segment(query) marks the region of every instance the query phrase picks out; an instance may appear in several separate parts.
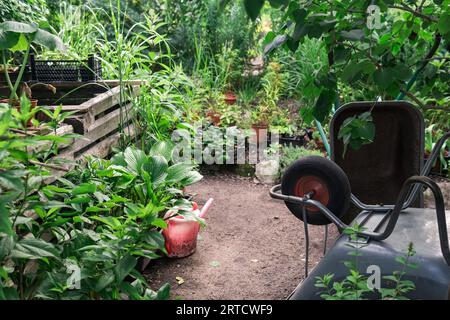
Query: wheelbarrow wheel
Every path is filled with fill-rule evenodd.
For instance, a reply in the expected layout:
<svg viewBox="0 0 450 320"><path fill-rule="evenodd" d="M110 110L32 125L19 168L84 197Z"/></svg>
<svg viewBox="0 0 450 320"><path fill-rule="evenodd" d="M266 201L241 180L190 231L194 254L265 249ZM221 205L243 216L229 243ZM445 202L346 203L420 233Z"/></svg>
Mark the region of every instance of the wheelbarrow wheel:
<svg viewBox="0 0 450 320"><path fill-rule="evenodd" d="M349 180L343 170L336 164L332 161L320 156L307 156L293 163L285 172L282 178L281 188L282 194L300 197L312 192L311 200L316 200L324 205L335 215L340 218L345 214L349 206L351 193ZM324 225L332 222L314 206L309 205L305 207L306 211L307 222L314 225ZM290 211L298 218L303 221L303 216L302 205L291 203L293 202L285 202Z"/></svg>

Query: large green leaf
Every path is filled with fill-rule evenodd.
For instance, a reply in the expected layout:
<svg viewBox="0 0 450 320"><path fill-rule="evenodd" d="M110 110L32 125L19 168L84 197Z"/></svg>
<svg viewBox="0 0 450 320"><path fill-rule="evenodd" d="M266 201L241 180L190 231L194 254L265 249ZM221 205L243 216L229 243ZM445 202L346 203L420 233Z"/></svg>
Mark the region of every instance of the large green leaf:
<svg viewBox="0 0 450 320"><path fill-rule="evenodd" d="M330 112L335 101L336 97L336 93L334 90L330 89L324 89L320 94L319 98L318 98L314 107L313 114L316 119L320 122L323 122Z"/></svg>
<svg viewBox="0 0 450 320"><path fill-rule="evenodd" d="M193 165L188 163L178 163L174 165L173 165L168 168L167 173L166 181L170 183L176 183L182 181L190 172L193 168Z"/></svg>
<svg viewBox="0 0 450 320"><path fill-rule="evenodd" d="M127 166L127 162L125 160L124 153L120 152L118 153L116 153L113 157L112 155L110 162L114 165L126 167Z"/></svg>
<svg viewBox="0 0 450 320"><path fill-rule="evenodd" d="M201 180L203 177L199 172L195 171L190 171L187 175L182 181L183 186L187 186L195 183Z"/></svg>
<svg viewBox="0 0 450 320"><path fill-rule="evenodd" d="M256 20L256 19L259 15L260 12L263 6L264 6L265 0L244 0L244 6L246 11L248 15L252 20Z"/></svg>
<svg viewBox="0 0 450 320"><path fill-rule="evenodd" d="M149 232L145 234L143 238L146 244L150 246L153 249L164 249L165 241L163 235L157 231L149 231Z"/></svg>
<svg viewBox="0 0 450 320"><path fill-rule="evenodd" d="M122 282L125 278L125 277L129 275L136 265L137 263L137 259L131 255L127 255L122 258L122 259L118 261L117 265L115 266L116 282L118 284Z"/></svg>
<svg viewBox="0 0 450 320"><path fill-rule="evenodd" d="M170 285L166 283L159 289L156 295L155 300L165 300L169 299L170 295Z"/></svg>
<svg viewBox="0 0 450 320"><path fill-rule="evenodd" d="M444 35L450 32L450 12L446 12L441 15L438 22L438 29L440 33Z"/></svg>
<svg viewBox="0 0 450 320"><path fill-rule="evenodd" d="M96 185L93 183L83 183L73 189L72 191L72 195L93 194L96 190Z"/></svg>
<svg viewBox="0 0 450 320"><path fill-rule="evenodd" d="M92 216L91 219L99 221L107 225L113 229L117 229L122 226L120 220L115 217L109 216Z"/></svg>
<svg viewBox="0 0 450 320"><path fill-rule="evenodd" d="M271 41L269 37L267 40L270 41L264 48L264 54L266 55L268 54L285 43L287 43L286 42L288 38L286 35L276 35Z"/></svg>
<svg viewBox="0 0 450 320"><path fill-rule="evenodd" d="M58 251L54 245L41 239L35 238L25 238L16 243L16 244L11 252L10 256L13 258L35 259L48 258L46 257L59 259L59 255Z"/></svg>
<svg viewBox="0 0 450 320"><path fill-rule="evenodd" d="M344 145L343 156L345 156L346 151L349 144L352 148L352 149L356 150L360 149L364 145L373 142L375 135L375 127L372 121L372 117L370 112L366 112L359 115L345 119L339 130L338 137L340 139L342 139Z"/></svg>
<svg viewBox="0 0 450 320"><path fill-rule="evenodd" d="M0 233L5 233L8 235L13 235L14 231L13 233L12 224L9 215L9 211L8 211L3 203L0 203Z"/></svg>
<svg viewBox="0 0 450 320"><path fill-rule="evenodd" d="M163 156L169 163L172 159L172 155L175 147L173 143L169 141L159 141L152 146L149 154L152 156Z"/></svg>
<svg viewBox="0 0 450 320"><path fill-rule="evenodd" d="M14 21L6 21L2 23L0 23L0 31L6 32L21 33L28 33L28 34L37 32L39 28L35 25L20 22Z"/></svg>
<svg viewBox="0 0 450 320"><path fill-rule="evenodd" d="M60 38L44 30L40 29L34 34L33 40L34 42L51 50L56 50L63 51L66 49L63 43Z"/></svg>
<svg viewBox="0 0 450 320"><path fill-rule="evenodd" d="M20 34L9 32L5 32L0 30L0 50L5 50L11 48L15 46L19 40L19 38Z"/></svg>
<svg viewBox="0 0 450 320"><path fill-rule="evenodd" d="M14 52L19 51L23 51L27 50L29 43L29 42L27 38L24 34L14 34L18 36L18 40L14 45L10 47L10 50Z"/></svg>
<svg viewBox="0 0 450 320"><path fill-rule="evenodd" d="M0 238L0 261L2 261L5 257L9 255L11 250L13 249L15 244L14 240L14 236L3 236L1 237Z"/></svg>
<svg viewBox="0 0 450 320"><path fill-rule="evenodd" d="M7 172L0 172L0 186L2 186L7 189L10 189L19 191L23 191L24 189L24 184L23 184L21 179L18 175L17 172L11 172L5 171Z"/></svg>
<svg viewBox="0 0 450 320"><path fill-rule="evenodd" d="M378 69L374 72L373 77L375 82L380 88L385 89L386 89L392 84L394 76L391 69L386 68L380 68L382 69Z"/></svg>
<svg viewBox="0 0 450 320"><path fill-rule="evenodd" d="M162 183L166 177L167 175L168 164L166 159L164 157L160 156L152 156L148 158L143 167L144 170L150 175L152 183L156 186Z"/></svg>
<svg viewBox="0 0 450 320"><path fill-rule="evenodd" d="M107 272L107 273L99 277L95 284L94 289L96 292L100 292L108 286L114 282L115 277L113 273L114 272Z"/></svg>
<svg viewBox="0 0 450 320"><path fill-rule="evenodd" d="M143 164L147 161L147 157L145 153L141 150L135 148L129 147L124 151L124 159L127 164L127 168L134 172L138 174L141 172Z"/></svg>

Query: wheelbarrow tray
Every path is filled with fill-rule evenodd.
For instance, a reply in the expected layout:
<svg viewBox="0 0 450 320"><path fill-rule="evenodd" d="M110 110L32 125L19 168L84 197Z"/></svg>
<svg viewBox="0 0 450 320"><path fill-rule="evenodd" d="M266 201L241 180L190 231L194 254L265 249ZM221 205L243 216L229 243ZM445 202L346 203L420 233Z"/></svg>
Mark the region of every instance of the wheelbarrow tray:
<svg viewBox="0 0 450 320"><path fill-rule="evenodd" d="M413 243L416 254L410 258L411 262L417 264L418 269L407 269L406 275L401 279L408 279L415 283L417 289L406 296L411 299L448 300L450 287L450 267L445 262L440 246L438 229L436 219L436 213L435 209L409 208L401 213L394 230L390 237L382 241L369 240L360 250L362 256L358 257L358 266L360 273L368 275L367 268L372 265L379 266L381 277L391 275L395 271L401 271L403 266L395 259L400 256L404 256L409 243ZM348 253L354 249L348 246L350 242L348 235L342 234L320 262L309 275L295 290L288 299L295 300L309 300L320 299L320 293L324 289L315 287L316 277L321 277L329 273L334 274L333 282L342 281L350 272L343 262L355 260ZM386 213L377 213L362 211L354 221L371 231L382 231L386 223ZM383 280L381 282L383 288L390 284ZM446 226L450 227L450 223L448 221ZM376 298L377 295L368 298ZM447 210L446 215L450 214Z"/></svg>
<svg viewBox="0 0 450 320"><path fill-rule="evenodd" d="M365 203L372 204L394 204L403 184L409 177L420 174L423 166L424 156L424 119L418 108L405 101L385 101L381 102L351 102L340 107L333 116L330 127L331 159L343 169L350 182L352 193ZM375 128L375 137L372 143L364 145L358 150L348 147L344 157L344 145L342 139L339 139L339 130L346 119L371 111ZM354 219L360 212L357 208L353 208L347 212L344 222L348 223ZM413 207L424 207L421 192Z"/></svg>

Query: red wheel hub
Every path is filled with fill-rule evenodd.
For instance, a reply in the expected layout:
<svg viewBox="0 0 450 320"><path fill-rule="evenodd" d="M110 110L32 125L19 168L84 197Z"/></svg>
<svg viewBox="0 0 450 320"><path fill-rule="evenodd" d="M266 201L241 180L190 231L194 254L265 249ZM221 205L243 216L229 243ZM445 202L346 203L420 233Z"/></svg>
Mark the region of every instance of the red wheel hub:
<svg viewBox="0 0 450 320"><path fill-rule="evenodd" d="M294 192L295 192L295 196L302 197L306 194L313 192L312 200L315 200L326 206L328 205L329 201L329 191L327 186L325 182L321 179L315 176L303 176L297 181ZM313 206L306 206L307 211L317 212L320 210Z"/></svg>

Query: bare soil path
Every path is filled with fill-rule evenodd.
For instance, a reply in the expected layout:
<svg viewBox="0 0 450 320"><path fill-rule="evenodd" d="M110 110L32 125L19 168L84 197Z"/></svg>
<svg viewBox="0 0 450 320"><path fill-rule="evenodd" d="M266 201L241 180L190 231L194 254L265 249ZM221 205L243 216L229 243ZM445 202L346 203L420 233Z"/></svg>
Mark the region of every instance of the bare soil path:
<svg viewBox="0 0 450 320"><path fill-rule="evenodd" d="M166 282L171 284L172 298L193 299L285 299L296 287L304 276L304 239L303 224L286 209L284 203L271 199L268 193L270 187L254 183L253 179L245 178L236 175L219 173L221 174L205 176L203 180L189 189L190 193L197 194L195 199L201 207L211 196L216 200L206 216L207 227L201 231L196 252L191 256L180 259L162 259L152 262L145 272L145 276L152 288L157 288ZM324 232L324 227L310 226L311 249L310 254L310 269L322 258L322 247ZM331 226L328 247L332 244L337 234L336 229ZM178 284L177 277L181 277L185 282Z"/></svg>

